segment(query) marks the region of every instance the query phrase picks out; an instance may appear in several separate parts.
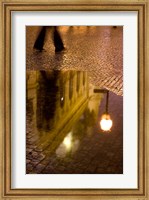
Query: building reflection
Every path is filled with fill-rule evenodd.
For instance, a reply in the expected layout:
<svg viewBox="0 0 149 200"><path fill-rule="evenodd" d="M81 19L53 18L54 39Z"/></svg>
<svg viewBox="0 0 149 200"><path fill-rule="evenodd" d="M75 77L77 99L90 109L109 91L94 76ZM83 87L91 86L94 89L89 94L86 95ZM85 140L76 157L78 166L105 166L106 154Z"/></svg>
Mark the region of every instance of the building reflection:
<svg viewBox="0 0 149 200"><path fill-rule="evenodd" d="M50 149L48 153L56 152L57 156L64 157L68 152L72 154L77 150L79 146L79 142L81 141L85 134L92 135L92 127L97 123L99 106L103 95L101 94L95 94L94 91L95 87L89 83L88 73L81 71L61 71L51 70L49 71L27 71L27 106L32 107L32 113L30 108L26 113L32 115L33 127L32 125L33 131L37 136L37 146L43 149Z"/></svg>

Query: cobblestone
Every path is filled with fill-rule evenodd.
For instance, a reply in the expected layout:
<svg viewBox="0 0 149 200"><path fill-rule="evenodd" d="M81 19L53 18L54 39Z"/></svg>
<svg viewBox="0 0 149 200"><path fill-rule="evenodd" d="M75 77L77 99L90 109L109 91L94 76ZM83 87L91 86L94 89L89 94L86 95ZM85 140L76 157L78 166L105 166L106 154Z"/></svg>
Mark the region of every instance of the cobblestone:
<svg viewBox="0 0 149 200"><path fill-rule="evenodd" d="M55 54L54 50L54 46L51 37L51 29L49 28L47 32L47 38L45 44L45 50L47 51L39 52L33 51L33 46L36 39L39 27L27 27L27 70L39 70L43 69L48 70L52 69L63 70L75 70L88 71L91 78L91 82L95 85L99 87L108 89L119 95L123 95L123 82L122 78L123 74L123 28L119 27L115 28L106 26L98 26L96 27L59 27L60 32L66 48L66 51L59 54ZM117 80L113 80L116 76ZM114 87L116 83L118 87Z"/></svg>

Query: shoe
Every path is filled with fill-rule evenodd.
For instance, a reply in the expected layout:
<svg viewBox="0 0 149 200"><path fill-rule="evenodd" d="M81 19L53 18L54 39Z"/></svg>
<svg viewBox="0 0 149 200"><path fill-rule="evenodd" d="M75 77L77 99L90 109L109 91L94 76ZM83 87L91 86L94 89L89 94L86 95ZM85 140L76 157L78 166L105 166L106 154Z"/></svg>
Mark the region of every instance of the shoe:
<svg viewBox="0 0 149 200"><path fill-rule="evenodd" d="M58 53L66 51L66 48L62 47L64 48L57 48L55 49L55 53Z"/></svg>

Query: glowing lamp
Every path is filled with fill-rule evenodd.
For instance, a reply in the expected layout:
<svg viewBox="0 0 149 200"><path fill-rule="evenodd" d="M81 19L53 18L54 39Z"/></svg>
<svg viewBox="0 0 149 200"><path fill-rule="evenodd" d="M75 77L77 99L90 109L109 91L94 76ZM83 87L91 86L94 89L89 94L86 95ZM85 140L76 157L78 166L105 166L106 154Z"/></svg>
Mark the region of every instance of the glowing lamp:
<svg viewBox="0 0 149 200"><path fill-rule="evenodd" d="M112 127L113 123L111 119L109 114L103 114L101 118L100 125L101 129L104 131L110 131L111 127Z"/></svg>

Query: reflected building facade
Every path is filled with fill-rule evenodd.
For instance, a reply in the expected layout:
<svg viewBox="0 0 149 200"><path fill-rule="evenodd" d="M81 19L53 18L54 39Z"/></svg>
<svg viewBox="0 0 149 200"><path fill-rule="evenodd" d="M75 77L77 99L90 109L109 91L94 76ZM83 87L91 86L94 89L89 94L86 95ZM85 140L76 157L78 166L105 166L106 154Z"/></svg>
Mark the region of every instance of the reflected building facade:
<svg viewBox="0 0 149 200"><path fill-rule="evenodd" d="M31 71L27 73L27 101L32 100L33 106L34 114L38 116L36 120L38 130L39 129L43 129L48 131L54 129L61 129L72 117L79 109L87 101L89 93L89 88L87 72L83 72L79 71L78 72L72 71Z"/></svg>
<svg viewBox="0 0 149 200"><path fill-rule="evenodd" d="M96 158L96 164L93 166L89 164L93 157L97 157L97 152L102 155L102 150L99 146L103 145L103 140L106 147L106 141L104 141L104 136L100 135L98 126L99 114L100 110L99 108L104 95L101 93L94 93L95 89L99 89L89 83L89 77L87 72L79 71L60 71L53 70L48 71L27 71L26 81L27 79L26 94L27 123L26 132L26 173L41 173L45 174L60 173L101 173L106 170L99 165L105 166L104 161L102 162ZM119 157L121 158L123 154L119 153ZM86 154L88 154L88 159L86 159ZM115 170L115 167L110 169ZM119 168L120 173L122 168ZM114 154L107 154L108 156ZM108 149L107 145L106 149ZM55 163L57 163L55 167Z"/></svg>
<svg viewBox="0 0 149 200"><path fill-rule="evenodd" d="M73 135L78 135L81 139L85 132L89 133L89 127L96 123L98 116L98 111L100 102L103 96L98 94L93 93L94 87L89 84L89 80L87 72L79 71L27 71L27 105L30 105L30 114L32 114L32 126L34 134L36 134L37 141L36 145L43 149L52 144L53 152L65 138L65 137L73 128ZM56 137L58 138L55 143L55 146L53 141ZM77 121L77 123L74 127L74 125Z"/></svg>

